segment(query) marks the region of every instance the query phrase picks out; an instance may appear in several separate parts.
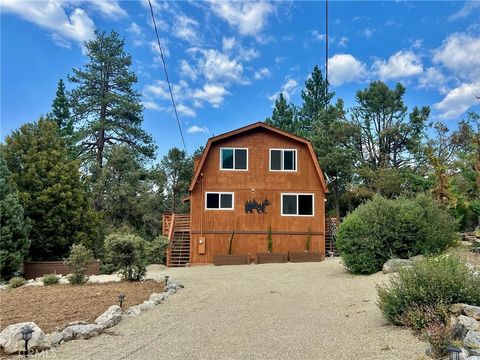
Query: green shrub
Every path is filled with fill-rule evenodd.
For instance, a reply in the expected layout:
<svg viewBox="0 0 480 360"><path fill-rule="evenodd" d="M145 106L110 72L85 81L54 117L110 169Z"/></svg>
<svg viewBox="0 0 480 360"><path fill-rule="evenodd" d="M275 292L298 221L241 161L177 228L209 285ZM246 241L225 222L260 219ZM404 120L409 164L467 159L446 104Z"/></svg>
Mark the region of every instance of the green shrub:
<svg viewBox="0 0 480 360"><path fill-rule="evenodd" d="M114 266L115 270L119 270L123 278L130 281L139 281L145 276L146 272L147 259L146 252L146 242L140 237L132 234L124 233L113 233L105 238L105 252L109 262Z"/></svg>
<svg viewBox="0 0 480 360"><path fill-rule="evenodd" d="M431 356L435 359L444 359L447 354L448 356L448 346L451 340L451 330L447 324L440 322L434 322L428 326L426 333L427 340L428 340L431 346Z"/></svg>
<svg viewBox="0 0 480 360"><path fill-rule="evenodd" d="M68 280L71 284L76 285L85 283L89 279L86 275L87 267L94 259L92 251L88 249L84 246L80 244L74 244L71 248L69 257L65 260L65 264L70 270L73 273L67 277Z"/></svg>
<svg viewBox="0 0 480 360"><path fill-rule="evenodd" d="M407 308L404 312L400 318L400 322L405 326L409 327L418 332L428 327L432 324L438 323L442 323L446 324L449 319L449 315L448 306L444 304L440 303L435 305L414 305Z"/></svg>
<svg viewBox="0 0 480 360"><path fill-rule="evenodd" d="M16 288L25 285L26 281L23 277L18 276L11 278L9 281L9 286L12 288Z"/></svg>
<svg viewBox="0 0 480 360"><path fill-rule="evenodd" d="M166 236L160 235L153 240L147 243L147 258L149 263L161 264L165 264L166 260L166 253L169 242L168 238Z"/></svg>
<svg viewBox="0 0 480 360"><path fill-rule="evenodd" d="M411 313L417 309L424 310L429 307L436 307L440 304L467 303L473 305L480 305L480 276L474 275L460 259L452 255L440 255L414 264L412 267L403 269L391 279L389 284L377 286L379 298L378 304L384 316L394 324L412 325L404 319L413 317Z"/></svg>
<svg viewBox="0 0 480 360"><path fill-rule="evenodd" d="M42 281L45 286L56 284L60 283L59 282L59 278L54 274L47 274L43 276Z"/></svg>
<svg viewBox="0 0 480 360"><path fill-rule="evenodd" d="M426 255L439 253L453 243L455 226L449 215L438 207L433 199L425 195L420 195L412 199L402 197L392 200L377 196L359 207L347 217L341 225L338 232L337 245L344 264L349 271L360 274L370 274L381 270L384 263L391 258L407 258L414 255L422 254Z"/></svg>

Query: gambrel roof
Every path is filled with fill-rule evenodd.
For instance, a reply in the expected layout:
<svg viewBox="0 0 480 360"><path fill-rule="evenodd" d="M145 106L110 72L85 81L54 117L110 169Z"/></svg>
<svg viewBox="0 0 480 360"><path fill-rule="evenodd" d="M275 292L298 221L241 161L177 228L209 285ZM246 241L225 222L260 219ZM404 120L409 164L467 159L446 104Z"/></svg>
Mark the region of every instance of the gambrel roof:
<svg viewBox="0 0 480 360"><path fill-rule="evenodd" d="M189 191L193 191L194 188L208 154L213 143L250 131L258 128L262 128L268 131L270 131L295 140L306 145L308 149L315 166L316 171L322 185L324 192L328 194L328 190L323 173L312 145L310 141L304 138L292 134L285 131L262 122L258 122L251 124L229 132L212 137L208 141L206 146L202 154L198 165L196 169L189 188Z"/></svg>

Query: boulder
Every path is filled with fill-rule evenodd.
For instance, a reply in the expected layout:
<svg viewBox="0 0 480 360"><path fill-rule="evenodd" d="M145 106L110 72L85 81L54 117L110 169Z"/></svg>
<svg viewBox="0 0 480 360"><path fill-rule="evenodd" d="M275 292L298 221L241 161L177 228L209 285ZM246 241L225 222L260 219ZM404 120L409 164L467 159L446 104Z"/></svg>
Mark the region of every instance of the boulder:
<svg viewBox="0 0 480 360"><path fill-rule="evenodd" d="M426 258L422 255L417 255L412 257L411 257L407 260L409 260L414 263L416 263L424 260Z"/></svg>
<svg viewBox="0 0 480 360"><path fill-rule="evenodd" d="M449 309L450 313L451 313L457 316L463 314L463 307L467 305L466 304L460 303L456 303L451 305L450 305Z"/></svg>
<svg viewBox="0 0 480 360"><path fill-rule="evenodd" d="M465 314L466 315L473 318L477 320L480 320L480 307L476 306L468 305L464 305L463 307L463 311Z"/></svg>
<svg viewBox="0 0 480 360"><path fill-rule="evenodd" d="M3 290L4 290L8 289L8 285L0 285L0 291Z"/></svg>
<svg viewBox="0 0 480 360"><path fill-rule="evenodd" d="M167 295L172 295L176 293L176 289L174 288L169 288L167 292L169 294Z"/></svg>
<svg viewBox="0 0 480 360"><path fill-rule="evenodd" d="M469 351L471 355L480 355L480 332L478 331L474 331L470 330L466 335L464 341L464 345Z"/></svg>
<svg viewBox="0 0 480 360"><path fill-rule="evenodd" d="M95 324L100 325L105 329L108 328L115 326L117 324L121 321L122 314L122 310L118 305L114 305L110 307L102 314L95 320Z"/></svg>
<svg viewBox="0 0 480 360"><path fill-rule="evenodd" d="M12 354L22 352L24 352L25 347L25 343L20 332L24 326L29 326L33 331L31 340L28 343L29 350L36 351L46 350L50 348L51 345L43 331L33 322L24 322L7 326L0 334L0 346L6 354Z"/></svg>
<svg viewBox="0 0 480 360"><path fill-rule="evenodd" d="M403 268L412 266L413 265L413 261L406 259L389 259L383 266L383 273L387 274L391 273L395 273L399 271L399 270Z"/></svg>
<svg viewBox="0 0 480 360"><path fill-rule="evenodd" d="M156 304L152 301L148 301L148 300L138 305L138 306L142 312L148 310L152 309Z"/></svg>
<svg viewBox="0 0 480 360"><path fill-rule="evenodd" d="M54 347L58 345L62 342L62 340L64 341L62 334L62 332L61 332L55 331L57 332L50 333L46 335L47 338L51 345L52 346Z"/></svg>
<svg viewBox="0 0 480 360"><path fill-rule="evenodd" d="M103 331L103 327L101 325L93 324L89 324L83 325L72 325L65 328L62 332L63 341L67 341L73 339L88 339L92 337L97 336Z"/></svg>
<svg viewBox="0 0 480 360"><path fill-rule="evenodd" d="M175 280L171 280L169 279L167 283L167 287L170 288L172 288L176 290L180 288L184 288L184 286L179 282L181 281Z"/></svg>
<svg viewBox="0 0 480 360"><path fill-rule="evenodd" d="M456 318L452 328L452 337L455 339L463 340L468 331L473 330L478 330L480 327L480 323L476 320L473 318L468 317L463 315L461 315Z"/></svg>
<svg viewBox="0 0 480 360"><path fill-rule="evenodd" d="M155 302L155 304L158 304L165 299L165 293L152 293L149 299L151 301Z"/></svg>
<svg viewBox="0 0 480 360"><path fill-rule="evenodd" d="M135 305L126 310L125 315L131 317L135 317L141 314L141 310L139 306L140 305Z"/></svg>

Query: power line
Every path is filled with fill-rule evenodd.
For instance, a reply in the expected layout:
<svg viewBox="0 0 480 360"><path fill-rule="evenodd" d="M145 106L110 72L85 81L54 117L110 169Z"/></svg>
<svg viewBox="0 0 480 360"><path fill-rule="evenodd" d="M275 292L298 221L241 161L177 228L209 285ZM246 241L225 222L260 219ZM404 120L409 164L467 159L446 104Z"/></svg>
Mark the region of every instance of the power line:
<svg viewBox="0 0 480 360"><path fill-rule="evenodd" d="M165 74L165 75L169 90L174 111L178 127L181 137L184 149L188 155L187 149L182 130L178 115L176 106L171 86L169 79L163 52L161 45L159 36L155 19L152 5L151 0L148 0L151 12L151 15L155 31L157 42L159 48Z"/></svg>

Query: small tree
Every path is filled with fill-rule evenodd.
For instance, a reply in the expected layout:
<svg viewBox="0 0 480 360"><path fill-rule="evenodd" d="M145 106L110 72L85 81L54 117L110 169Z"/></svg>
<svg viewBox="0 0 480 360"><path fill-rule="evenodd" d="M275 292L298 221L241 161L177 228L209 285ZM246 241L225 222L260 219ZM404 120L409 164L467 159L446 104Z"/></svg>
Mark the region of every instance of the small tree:
<svg viewBox="0 0 480 360"><path fill-rule="evenodd" d="M311 229L309 226L307 233L307 237L306 241L305 250L308 252L310 252L311 246Z"/></svg>
<svg viewBox="0 0 480 360"><path fill-rule="evenodd" d="M169 241L167 237L162 235L160 235L148 243L147 248L147 259L149 263L162 264L166 264L166 251L169 244Z"/></svg>
<svg viewBox="0 0 480 360"><path fill-rule="evenodd" d="M84 246L80 244L74 244L71 248L69 257L65 260L65 264L73 274L69 276L68 281L72 284L81 284L85 283L88 278L86 275L87 267L94 259L92 251L88 249Z"/></svg>
<svg viewBox="0 0 480 360"><path fill-rule="evenodd" d="M116 270L119 270L123 278L130 281L140 281L145 275L147 262L145 241L140 237L132 234L124 233L113 233L105 238L105 250L107 258Z"/></svg>
<svg viewBox="0 0 480 360"><path fill-rule="evenodd" d="M273 246L272 231L271 226L269 226L267 236L267 249L268 253L272 253L273 251Z"/></svg>

